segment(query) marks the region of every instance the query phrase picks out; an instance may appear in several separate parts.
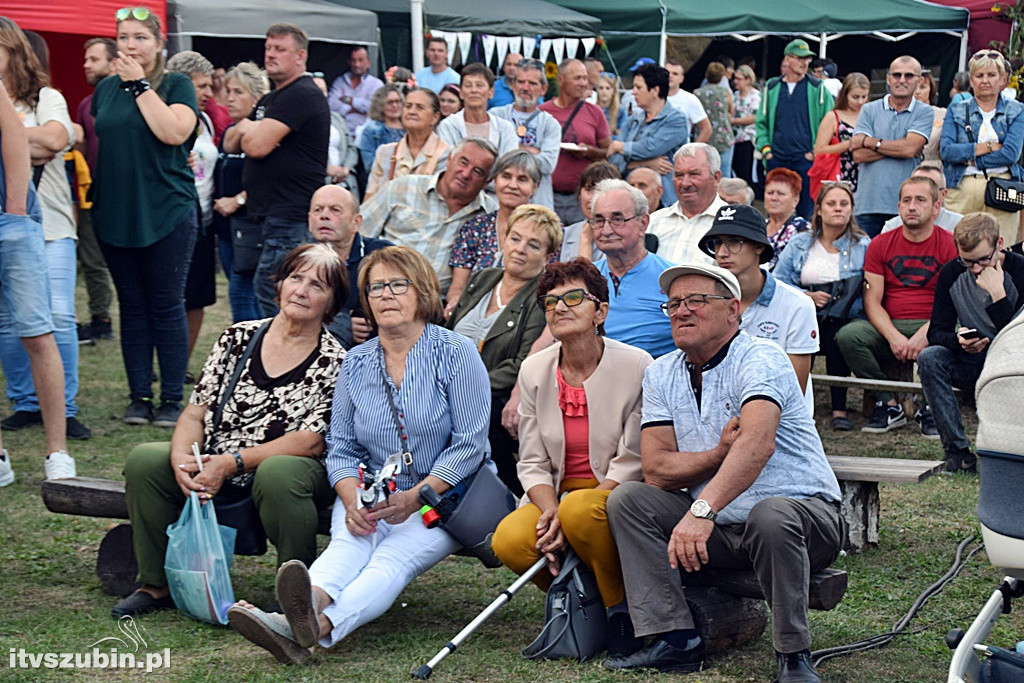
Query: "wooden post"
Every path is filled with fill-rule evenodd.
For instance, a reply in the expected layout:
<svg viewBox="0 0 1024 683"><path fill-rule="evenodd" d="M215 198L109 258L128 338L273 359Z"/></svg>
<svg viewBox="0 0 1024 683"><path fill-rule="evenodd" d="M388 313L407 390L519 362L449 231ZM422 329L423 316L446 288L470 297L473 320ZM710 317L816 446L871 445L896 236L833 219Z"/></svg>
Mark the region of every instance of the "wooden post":
<svg viewBox="0 0 1024 683"><path fill-rule="evenodd" d="M768 619L767 606L763 599L745 598L727 594L714 587L687 587L685 591L686 600L694 620L695 627L704 641L709 655L725 651L759 637L765 630Z"/></svg>
<svg viewBox="0 0 1024 683"><path fill-rule="evenodd" d="M851 551L859 552L869 547L877 546L879 539L879 526L880 506L878 482L872 481L861 481L839 480L842 497L841 514L847 523Z"/></svg>

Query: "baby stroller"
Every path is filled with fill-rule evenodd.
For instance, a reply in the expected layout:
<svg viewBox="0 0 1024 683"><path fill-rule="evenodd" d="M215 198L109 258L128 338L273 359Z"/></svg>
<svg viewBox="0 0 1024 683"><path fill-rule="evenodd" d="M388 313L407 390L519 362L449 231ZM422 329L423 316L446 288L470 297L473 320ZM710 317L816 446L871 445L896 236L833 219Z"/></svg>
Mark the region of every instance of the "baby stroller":
<svg viewBox="0 0 1024 683"><path fill-rule="evenodd" d="M977 440L980 476L978 512L986 551L992 564L1006 575L965 634L961 629L954 629L947 637L947 643L954 651L949 670L948 683L1003 683L1024 681L1024 654L983 643L999 616L1010 612L1012 601L1024 595L1024 497L1021 492L1024 481L1024 421L1020 401L1024 393L1024 316L1019 315L992 340L976 391L979 424ZM987 655L983 662L978 653Z"/></svg>

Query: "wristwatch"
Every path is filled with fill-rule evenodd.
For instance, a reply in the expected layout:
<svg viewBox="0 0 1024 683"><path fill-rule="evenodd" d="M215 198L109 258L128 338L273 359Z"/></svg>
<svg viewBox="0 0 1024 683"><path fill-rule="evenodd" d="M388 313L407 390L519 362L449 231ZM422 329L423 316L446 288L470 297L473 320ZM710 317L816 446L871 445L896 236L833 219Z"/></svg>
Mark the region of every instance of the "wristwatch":
<svg viewBox="0 0 1024 683"><path fill-rule="evenodd" d="M690 511L694 517L714 521L717 516L717 512L713 511L709 503L705 500L701 499L697 499L691 504Z"/></svg>
<svg viewBox="0 0 1024 683"><path fill-rule="evenodd" d="M246 205L246 196L244 193L240 193L234 197L234 198L239 207Z"/></svg>
<svg viewBox="0 0 1024 683"><path fill-rule="evenodd" d="M880 138L879 138L876 143L874 147L874 151L877 153L882 143L882 139Z"/></svg>

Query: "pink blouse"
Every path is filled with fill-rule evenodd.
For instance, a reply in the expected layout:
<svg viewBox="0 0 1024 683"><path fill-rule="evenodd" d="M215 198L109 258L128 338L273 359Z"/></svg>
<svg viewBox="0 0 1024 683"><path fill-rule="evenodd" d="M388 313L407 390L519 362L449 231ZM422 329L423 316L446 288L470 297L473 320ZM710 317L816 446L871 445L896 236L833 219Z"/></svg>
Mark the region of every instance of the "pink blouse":
<svg viewBox="0 0 1024 683"><path fill-rule="evenodd" d="M565 382L560 367L556 372L558 388L558 402L563 415L563 424L565 443L564 479L588 479L596 477L590 465L589 450L589 423L586 394L584 389L570 386Z"/></svg>

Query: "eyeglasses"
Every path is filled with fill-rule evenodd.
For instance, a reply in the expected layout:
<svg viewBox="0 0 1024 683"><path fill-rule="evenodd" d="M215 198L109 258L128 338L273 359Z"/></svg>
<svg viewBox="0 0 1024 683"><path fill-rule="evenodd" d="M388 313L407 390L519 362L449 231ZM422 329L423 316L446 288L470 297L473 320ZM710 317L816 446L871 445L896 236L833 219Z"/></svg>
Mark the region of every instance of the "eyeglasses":
<svg viewBox="0 0 1024 683"><path fill-rule="evenodd" d="M371 283L366 286L366 291L369 298L382 298L385 288L389 289L393 295L397 296L407 292L411 284L411 279L396 279L386 282Z"/></svg>
<svg viewBox="0 0 1024 683"><path fill-rule="evenodd" d="M840 187L845 188L849 190L853 190L851 182L845 181L835 180L833 181L827 181L821 182L822 186L833 187Z"/></svg>
<svg viewBox="0 0 1024 683"><path fill-rule="evenodd" d="M550 294L537 297L538 304L545 312L552 311L555 309L560 300L568 307L574 307L580 305L585 299L590 300L599 305L601 303L599 299L582 288L578 288L567 291L561 295L556 295Z"/></svg>
<svg viewBox="0 0 1024 683"><path fill-rule="evenodd" d="M1000 61L1004 59L1004 55L998 51L992 50L982 50L977 52L972 56L972 60L984 58L996 59Z"/></svg>
<svg viewBox="0 0 1024 683"><path fill-rule="evenodd" d="M619 216L613 216L609 218L605 218L604 216L596 216L591 219L590 222L593 228L602 229L606 223L615 229L622 228L626 222L633 220L645 214L637 214L629 217Z"/></svg>
<svg viewBox="0 0 1024 683"><path fill-rule="evenodd" d="M122 8L117 10L115 14L116 20L120 22L126 20L130 17L139 21L144 21L150 17L151 12L147 8L141 7L136 7L132 8Z"/></svg>
<svg viewBox="0 0 1024 683"><path fill-rule="evenodd" d="M911 80L920 76L920 74L909 72L890 72L889 75L895 80L905 79L906 80Z"/></svg>
<svg viewBox="0 0 1024 683"><path fill-rule="evenodd" d="M742 249L743 244L747 241L741 238L734 237L725 239L715 238L708 239L707 246L712 254L716 253L723 244L731 255L737 253Z"/></svg>
<svg viewBox="0 0 1024 683"><path fill-rule="evenodd" d="M994 246L992 252L986 257L979 259L967 259L960 256L957 257L957 261L966 268L970 269L974 265L986 266L990 265L997 251L997 247Z"/></svg>
<svg viewBox="0 0 1024 683"><path fill-rule="evenodd" d="M722 300L727 300L731 298L723 295L701 294L694 294L681 299L672 299L659 305L659 307L665 315L670 317L678 311L681 305L684 305L688 311L693 312L699 310L705 306L709 300L717 299Z"/></svg>

